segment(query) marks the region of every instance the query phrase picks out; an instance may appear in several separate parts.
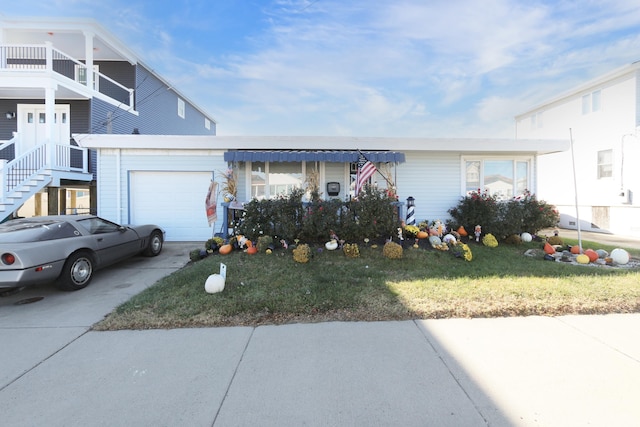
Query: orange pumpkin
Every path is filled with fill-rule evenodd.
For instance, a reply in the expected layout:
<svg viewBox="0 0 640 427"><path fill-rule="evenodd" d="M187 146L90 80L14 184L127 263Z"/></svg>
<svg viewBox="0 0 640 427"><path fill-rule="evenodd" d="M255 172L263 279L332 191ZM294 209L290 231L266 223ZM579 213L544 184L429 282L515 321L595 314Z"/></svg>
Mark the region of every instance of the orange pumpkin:
<svg viewBox="0 0 640 427"><path fill-rule="evenodd" d="M219 251L220 254L225 255L229 254L232 250L232 245L230 244L225 244L220 247L218 251Z"/></svg>
<svg viewBox="0 0 640 427"><path fill-rule="evenodd" d="M463 237L469 236L468 235L468 234L463 226L460 226L457 230L458 234Z"/></svg>
<svg viewBox="0 0 640 427"><path fill-rule="evenodd" d="M597 253L592 249L588 249L584 251L584 253L587 257L588 256L590 262L595 262L599 257Z"/></svg>
<svg viewBox="0 0 640 427"><path fill-rule="evenodd" d="M418 232L416 236L419 239L425 239L429 237L429 235L426 231L422 231L422 230Z"/></svg>
<svg viewBox="0 0 640 427"><path fill-rule="evenodd" d="M571 247L570 252L573 254L581 254L582 251L579 245L575 245Z"/></svg>
<svg viewBox="0 0 640 427"><path fill-rule="evenodd" d="M544 252L547 254L551 255L555 253L556 251L554 247L550 244L547 242L545 242L544 248Z"/></svg>
<svg viewBox="0 0 640 427"><path fill-rule="evenodd" d="M258 251L256 246L249 246L247 249L247 254L248 254L252 255L257 253Z"/></svg>

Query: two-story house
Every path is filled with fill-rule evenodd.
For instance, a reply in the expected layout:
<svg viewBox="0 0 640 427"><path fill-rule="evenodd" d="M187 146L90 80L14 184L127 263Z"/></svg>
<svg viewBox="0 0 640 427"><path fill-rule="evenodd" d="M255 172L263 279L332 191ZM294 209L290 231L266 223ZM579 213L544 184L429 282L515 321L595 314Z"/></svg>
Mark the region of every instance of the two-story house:
<svg viewBox="0 0 640 427"><path fill-rule="evenodd" d="M581 230L609 232L640 236L640 170L635 162L640 156L640 62L635 62L594 79L515 116L517 139L572 139L573 149L539 157L537 190L540 198L556 205L561 213L561 227L577 229L579 223Z"/></svg>
<svg viewBox="0 0 640 427"><path fill-rule="evenodd" d="M90 193L89 202L82 207L97 213L96 178L96 152L80 147L72 134L129 134L216 135L216 124L213 118L177 90L148 66L120 40L92 19L13 18L0 15L0 217L1 221L14 214L27 202L32 205L33 215L73 212L78 208L78 197Z"/></svg>

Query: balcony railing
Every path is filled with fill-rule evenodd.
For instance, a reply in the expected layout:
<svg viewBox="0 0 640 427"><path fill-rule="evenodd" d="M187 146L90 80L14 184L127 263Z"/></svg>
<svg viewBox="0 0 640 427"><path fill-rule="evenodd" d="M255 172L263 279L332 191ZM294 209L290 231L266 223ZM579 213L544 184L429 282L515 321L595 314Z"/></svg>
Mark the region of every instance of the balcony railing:
<svg viewBox="0 0 640 427"><path fill-rule="evenodd" d="M88 72L87 65L54 48L48 43L44 45L0 45L0 71L52 72L58 74L85 86L89 86ZM134 90L126 87L107 76L101 73L92 71L93 83L92 89L109 97L126 107L133 108Z"/></svg>

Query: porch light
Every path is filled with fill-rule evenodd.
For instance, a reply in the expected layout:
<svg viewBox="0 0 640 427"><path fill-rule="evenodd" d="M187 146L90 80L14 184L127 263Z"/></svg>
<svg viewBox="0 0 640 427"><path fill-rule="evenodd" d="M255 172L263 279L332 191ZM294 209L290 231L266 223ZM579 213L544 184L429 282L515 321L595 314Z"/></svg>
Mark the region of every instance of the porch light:
<svg viewBox="0 0 640 427"><path fill-rule="evenodd" d="M5 115L7 119L15 119L16 115L16 113L15 112L8 111Z"/></svg>

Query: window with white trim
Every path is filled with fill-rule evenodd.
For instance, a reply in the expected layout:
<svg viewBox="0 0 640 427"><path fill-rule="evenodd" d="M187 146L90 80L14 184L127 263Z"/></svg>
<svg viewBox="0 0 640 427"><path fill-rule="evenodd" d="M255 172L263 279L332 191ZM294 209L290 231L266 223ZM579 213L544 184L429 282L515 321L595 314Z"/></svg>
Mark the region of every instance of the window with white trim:
<svg viewBox="0 0 640 427"><path fill-rule="evenodd" d="M259 162L253 161L250 167L251 172L250 181L250 198L263 199L271 199L288 195L296 188L303 188L305 179L305 162Z"/></svg>
<svg viewBox="0 0 640 427"><path fill-rule="evenodd" d="M613 176L613 149L598 151L597 156L597 179L610 178Z"/></svg>
<svg viewBox="0 0 640 427"><path fill-rule="evenodd" d="M526 190L530 189L532 180L531 175L531 170L532 158L466 158L464 161L464 191L467 196L470 192L485 191L500 200L506 200L524 194Z"/></svg>
<svg viewBox="0 0 640 427"><path fill-rule="evenodd" d="M178 97L177 112L179 117L184 119L185 117L185 102L183 99L179 98Z"/></svg>
<svg viewBox="0 0 640 427"><path fill-rule="evenodd" d="M598 90L582 96L582 114L588 114L592 112L598 112L601 108L601 90Z"/></svg>

